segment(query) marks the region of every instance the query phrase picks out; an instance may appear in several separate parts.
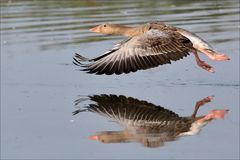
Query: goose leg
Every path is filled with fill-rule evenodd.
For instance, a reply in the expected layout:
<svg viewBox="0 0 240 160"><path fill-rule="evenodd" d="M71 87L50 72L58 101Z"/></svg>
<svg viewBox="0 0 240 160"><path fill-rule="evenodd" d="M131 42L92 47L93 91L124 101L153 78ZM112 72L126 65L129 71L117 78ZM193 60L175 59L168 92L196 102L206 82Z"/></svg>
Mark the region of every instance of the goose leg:
<svg viewBox="0 0 240 160"><path fill-rule="evenodd" d="M195 109L192 115L193 118L195 118L200 107L207 103L211 102L214 97L215 96L209 96L201 100L196 102L195 107Z"/></svg>
<svg viewBox="0 0 240 160"><path fill-rule="evenodd" d="M209 72L213 73L214 72L214 68L203 61L201 60L200 59L197 53L197 51L194 51L193 53L195 57L195 61L196 60L198 66L208 71Z"/></svg>
<svg viewBox="0 0 240 160"><path fill-rule="evenodd" d="M221 61L230 60L230 59L227 55L223 54L219 54L212 50L207 50L203 48L198 48L198 50L204 54L210 59L216 61Z"/></svg>

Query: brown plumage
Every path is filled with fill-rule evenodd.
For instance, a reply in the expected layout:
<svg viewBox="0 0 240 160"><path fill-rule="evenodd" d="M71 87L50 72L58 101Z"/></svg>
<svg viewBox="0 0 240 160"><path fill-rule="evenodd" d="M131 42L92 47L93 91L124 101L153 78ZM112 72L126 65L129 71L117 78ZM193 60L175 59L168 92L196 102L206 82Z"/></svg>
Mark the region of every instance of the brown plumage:
<svg viewBox="0 0 240 160"><path fill-rule="evenodd" d="M141 26L133 28L119 25L107 24L101 25L91 29L91 31L103 33L108 34L113 34L122 35L130 38L118 44L112 49L100 56L92 59L88 59L78 54L75 55L73 63L84 68L83 71L87 71L88 73L105 74L110 75L115 73L116 74L135 72L138 70L143 70L159 66L160 65L169 64L173 61L179 60L187 56L191 52L195 53L196 60L198 65L210 72L213 72L213 68L200 60L196 53L197 53L197 48L205 47L209 53L215 53L211 47L204 41L200 39L194 34L192 34L186 30L175 27L159 22L152 22ZM220 60L227 60L225 59L229 57L225 57Z"/></svg>

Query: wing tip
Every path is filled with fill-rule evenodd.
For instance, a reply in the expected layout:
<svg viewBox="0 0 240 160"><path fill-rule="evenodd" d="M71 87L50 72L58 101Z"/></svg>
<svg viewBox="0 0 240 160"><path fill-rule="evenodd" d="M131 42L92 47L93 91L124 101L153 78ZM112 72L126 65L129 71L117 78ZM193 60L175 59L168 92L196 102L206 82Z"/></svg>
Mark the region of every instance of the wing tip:
<svg viewBox="0 0 240 160"><path fill-rule="evenodd" d="M77 53L75 53L75 56L73 58L73 64L78 65L76 66L81 66L82 64L82 62L88 61L88 58L85 57Z"/></svg>

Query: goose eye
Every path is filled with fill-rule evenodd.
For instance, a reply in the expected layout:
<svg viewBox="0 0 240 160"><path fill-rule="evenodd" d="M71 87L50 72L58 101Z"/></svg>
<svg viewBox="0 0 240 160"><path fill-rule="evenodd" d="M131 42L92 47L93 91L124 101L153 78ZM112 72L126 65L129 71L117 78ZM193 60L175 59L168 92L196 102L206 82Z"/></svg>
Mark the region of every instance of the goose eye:
<svg viewBox="0 0 240 160"><path fill-rule="evenodd" d="M103 27L106 27L106 24L104 24Z"/></svg>

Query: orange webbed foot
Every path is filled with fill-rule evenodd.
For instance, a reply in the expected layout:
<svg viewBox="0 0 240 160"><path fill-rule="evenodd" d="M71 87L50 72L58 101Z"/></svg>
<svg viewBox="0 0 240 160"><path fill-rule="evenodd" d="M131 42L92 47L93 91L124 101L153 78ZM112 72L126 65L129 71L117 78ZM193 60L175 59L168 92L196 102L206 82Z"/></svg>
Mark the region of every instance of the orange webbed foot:
<svg viewBox="0 0 240 160"><path fill-rule="evenodd" d="M211 54L213 55L209 56L210 59L216 61L221 61L230 60L230 59L227 55L223 54Z"/></svg>
<svg viewBox="0 0 240 160"><path fill-rule="evenodd" d="M213 50L212 49L198 48L199 51L203 53L211 60L217 61L221 61L230 60L230 58L225 54L219 54L217 53Z"/></svg>
<svg viewBox="0 0 240 160"><path fill-rule="evenodd" d="M215 72L213 67L203 61L199 60L200 61L197 61L198 66L199 66L205 70L207 70L209 72L214 73Z"/></svg>

